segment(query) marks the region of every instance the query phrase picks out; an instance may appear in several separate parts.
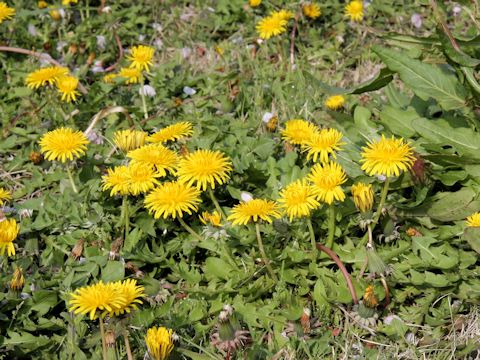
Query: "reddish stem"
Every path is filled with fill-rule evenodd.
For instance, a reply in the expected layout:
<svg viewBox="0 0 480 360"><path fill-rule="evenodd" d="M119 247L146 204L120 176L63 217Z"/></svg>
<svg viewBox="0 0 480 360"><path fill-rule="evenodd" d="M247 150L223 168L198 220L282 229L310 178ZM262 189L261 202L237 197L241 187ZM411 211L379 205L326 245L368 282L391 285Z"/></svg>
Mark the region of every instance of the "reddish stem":
<svg viewBox="0 0 480 360"><path fill-rule="evenodd" d="M113 35L116 43L118 47L119 53L117 60L115 63L105 69L105 72L109 72L114 70L119 64L123 57L124 53L123 47L120 39L118 35L114 29L113 31Z"/></svg>
<svg viewBox="0 0 480 360"><path fill-rule="evenodd" d="M345 267L343 263L333 250L321 244L317 243L316 245L317 249L324 252L325 253L334 261L341 271L347 283L354 304L358 304L358 300L355 291L350 275Z"/></svg>

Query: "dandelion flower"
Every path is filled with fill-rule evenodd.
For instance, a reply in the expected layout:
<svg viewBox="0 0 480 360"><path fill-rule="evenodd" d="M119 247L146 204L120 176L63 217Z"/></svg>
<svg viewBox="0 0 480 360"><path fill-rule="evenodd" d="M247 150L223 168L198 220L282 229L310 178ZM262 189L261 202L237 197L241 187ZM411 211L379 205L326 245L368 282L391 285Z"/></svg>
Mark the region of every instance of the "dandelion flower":
<svg viewBox="0 0 480 360"><path fill-rule="evenodd" d="M232 164L229 158L219 151L203 150L197 150L197 151L190 153L180 160L177 169L177 175L180 182L188 183L188 185L192 185L196 184L197 188L204 191L209 187L214 190L216 184L222 185L230 178L229 174L232 170Z"/></svg>
<svg viewBox="0 0 480 360"><path fill-rule="evenodd" d="M145 206L153 215L155 219L162 217L165 219L171 217L174 219L178 217L182 218L185 212L190 215L198 209L197 205L201 202L199 190L186 184L178 182L166 182L161 184L145 197Z"/></svg>
<svg viewBox="0 0 480 360"><path fill-rule="evenodd" d="M156 178L160 176L157 174L152 166L139 163L132 163L127 167L129 179L129 190L130 194L134 195L138 195L149 191L159 184L158 180Z"/></svg>
<svg viewBox="0 0 480 360"><path fill-rule="evenodd" d="M480 227L480 212L477 212L467 217L466 222L467 220L467 226L472 227Z"/></svg>
<svg viewBox="0 0 480 360"><path fill-rule="evenodd" d="M62 0L62 5L66 6L69 5L78 3L78 0Z"/></svg>
<svg viewBox="0 0 480 360"><path fill-rule="evenodd" d="M67 102L76 101L76 97L80 93L76 90L78 85L79 80L75 77L71 76L63 76L65 77L60 77L57 82L57 87L59 92L62 96L61 95L61 100Z"/></svg>
<svg viewBox="0 0 480 360"><path fill-rule="evenodd" d="M103 283L101 280L99 283L92 285L79 288L72 293L70 293L69 310L74 312L74 314L89 314L90 320L95 320L100 314L97 312L102 312L101 316L102 318L106 315L122 309L126 306L126 298L117 285L113 283Z"/></svg>
<svg viewBox="0 0 480 360"><path fill-rule="evenodd" d="M261 39L269 40L272 36L276 36L281 34L287 30L286 26L288 21L278 17L269 16L264 18L257 24L256 29Z"/></svg>
<svg viewBox="0 0 480 360"><path fill-rule="evenodd" d="M167 171L172 172L174 171L174 168L178 160L177 154L173 151L167 148L160 144L148 144L127 153L127 157L131 158L133 160L132 163L138 163L149 166L154 166L159 177L163 177L167 175Z"/></svg>
<svg viewBox="0 0 480 360"><path fill-rule="evenodd" d="M134 84L139 83L140 78L141 74L140 70L136 68L121 68L118 74L118 77L126 79L126 84Z"/></svg>
<svg viewBox="0 0 480 360"><path fill-rule="evenodd" d="M278 11L275 11L270 14L270 17L279 19L287 21L293 18L294 16L293 12L286 10L282 10Z"/></svg>
<svg viewBox="0 0 480 360"><path fill-rule="evenodd" d="M316 199L315 191L311 185L307 183L306 179L301 179L290 184L280 192L280 197L278 201L288 216L291 222L294 218L306 217L310 216L312 210L317 208L321 205Z"/></svg>
<svg viewBox="0 0 480 360"><path fill-rule="evenodd" d="M66 67L53 66L51 67L47 67L39 69L28 74L26 80L27 85L29 88L36 89L42 86L48 85L52 85L56 84L59 79L63 77L68 75L69 71Z"/></svg>
<svg viewBox="0 0 480 360"><path fill-rule="evenodd" d="M121 151L126 152L139 148L144 145L145 141L147 137L147 133L143 131L135 130L119 130L114 133L113 140L114 143Z"/></svg>
<svg viewBox="0 0 480 360"><path fill-rule="evenodd" d="M332 163L317 164L312 168L308 178L313 184L314 191L318 200L331 205L335 200L342 201L345 199L345 195L340 185L346 182L346 176L340 165L332 162Z"/></svg>
<svg viewBox="0 0 480 360"><path fill-rule="evenodd" d="M331 110L337 110L343 107L345 103L345 98L341 95L333 95L335 96L331 96L326 99L325 104L326 107Z"/></svg>
<svg viewBox="0 0 480 360"><path fill-rule="evenodd" d="M278 204L274 201L261 199L252 199L252 200L238 204L232 209L228 220L232 221L232 225L245 225L252 221L255 222L262 220L272 224L272 218L277 218L281 217Z"/></svg>
<svg viewBox="0 0 480 360"><path fill-rule="evenodd" d="M5 202L10 201L12 198L11 193L7 190L1 187L0 188L0 206L3 206Z"/></svg>
<svg viewBox="0 0 480 360"><path fill-rule="evenodd" d="M48 7L48 3L46 1L42 0L41 0L39 1L38 1L37 5L39 9L44 9Z"/></svg>
<svg viewBox="0 0 480 360"><path fill-rule="evenodd" d="M148 46L141 45L132 47L130 51L131 55L126 58L131 61L130 68L134 68L140 71L144 70L149 71L149 68L152 64L152 60L154 53L154 48Z"/></svg>
<svg viewBox="0 0 480 360"><path fill-rule="evenodd" d="M172 335L172 330L164 327L154 327L147 330L147 333L145 339L149 355L153 360L165 360L168 358L174 347Z"/></svg>
<svg viewBox="0 0 480 360"><path fill-rule="evenodd" d="M306 143L312 136L321 130L315 125L311 123L301 119L293 119L285 122L285 129L281 131L282 138L292 144L297 145L302 145Z"/></svg>
<svg viewBox="0 0 480 360"><path fill-rule="evenodd" d="M222 218L220 213L217 211L210 213L206 211L199 216L200 221L205 225L209 224L216 227L220 227L222 226L221 222Z"/></svg>
<svg viewBox="0 0 480 360"><path fill-rule="evenodd" d="M257 7L261 4L262 0L249 0L249 5L252 7Z"/></svg>
<svg viewBox="0 0 480 360"><path fill-rule="evenodd" d="M12 278L9 285L10 289L15 290L13 291L18 291L22 290L25 283L25 280L22 269L21 267L17 267L15 270Z"/></svg>
<svg viewBox="0 0 480 360"><path fill-rule="evenodd" d="M107 174L102 177L103 186L103 190L110 190L110 196L113 196L117 194L124 196L129 194L130 190L130 179L128 169L126 166L116 166L115 168L107 170Z"/></svg>
<svg viewBox="0 0 480 360"><path fill-rule="evenodd" d="M330 154L331 154L333 158L337 158L335 152L341 150L341 146L345 144L341 140L343 136L342 133L335 129L321 129L319 133L314 133L303 145L305 151L307 151L307 160L313 159L314 163L318 159L323 163L328 162Z"/></svg>
<svg viewBox="0 0 480 360"><path fill-rule="evenodd" d="M363 163L361 167L368 175L383 175L388 177L395 176L399 176L402 170L406 171L411 168L415 160L411 146L407 143L405 143L403 138L396 139L392 136L391 138L386 138L383 134L380 140L370 142L367 146L362 148L363 149L361 162Z"/></svg>
<svg viewBox="0 0 480 360"><path fill-rule="evenodd" d="M112 84L114 81L114 79L118 77L118 74L108 74L103 76L103 81L108 84Z"/></svg>
<svg viewBox="0 0 480 360"><path fill-rule="evenodd" d="M351 191L353 198L353 200L357 208L362 212L366 212L372 209L374 200L374 194L373 189L371 184L365 184L360 182L355 184L351 186Z"/></svg>
<svg viewBox="0 0 480 360"><path fill-rule="evenodd" d="M318 18L321 14L321 10L319 5L315 3L308 3L303 6L303 12L305 16L309 18L314 19Z"/></svg>
<svg viewBox="0 0 480 360"><path fill-rule="evenodd" d="M161 129L148 137L147 141L154 143L164 143L168 141L176 141L192 135L193 133L192 124L189 122L178 122L180 123L173 124Z"/></svg>
<svg viewBox="0 0 480 360"><path fill-rule="evenodd" d="M3 256L6 251L7 256L11 256L15 255L15 248L12 242L17 238L20 228L15 219L5 219L2 221L0 221L0 256Z"/></svg>
<svg viewBox="0 0 480 360"><path fill-rule="evenodd" d="M358 22L362 21L364 15L363 10L363 1L359 0L354 0L350 2L345 6L345 16L349 17L351 21L355 21Z"/></svg>
<svg viewBox="0 0 480 360"><path fill-rule="evenodd" d="M145 295L143 286L138 286L136 280L131 279L127 279L127 280L115 282L114 284L121 295L125 300L125 302L120 308L116 308L112 310L109 314L110 318L114 315L118 316L119 314L129 313L133 310L139 309L137 304L142 304L141 298Z"/></svg>
<svg viewBox="0 0 480 360"><path fill-rule="evenodd" d="M41 151L47 160L57 160L65 163L68 160L72 160L76 157L84 155L87 148L86 146L89 142L85 135L81 131L77 131L70 128L61 127L52 131L48 132L42 136L39 143L41 147Z"/></svg>
<svg viewBox="0 0 480 360"><path fill-rule="evenodd" d="M8 7L6 3L2 1L1 3L0 1L0 23L1 23L5 20L11 19L15 14L15 9L13 8Z"/></svg>

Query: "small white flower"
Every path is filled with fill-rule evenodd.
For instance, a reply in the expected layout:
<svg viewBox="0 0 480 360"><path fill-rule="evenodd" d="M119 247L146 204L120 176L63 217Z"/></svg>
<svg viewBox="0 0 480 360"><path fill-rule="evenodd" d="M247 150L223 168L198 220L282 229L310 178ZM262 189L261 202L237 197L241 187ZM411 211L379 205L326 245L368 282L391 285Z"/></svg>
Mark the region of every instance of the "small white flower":
<svg viewBox="0 0 480 360"><path fill-rule="evenodd" d="M33 209L21 209L19 212L20 221L21 220L27 218L31 218L33 214Z"/></svg>
<svg viewBox="0 0 480 360"><path fill-rule="evenodd" d="M183 89L183 91L186 95L191 96L195 94L196 94L197 91L194 89L190 87L186 86Z"/></svg>
<svg viewBox="0 0 480 360"><path fill-rule="evenodd" d="M37 37L37 33L36 28L33 24L29 24L28 27L28 31L30 35L35 37L36 35Z"/></svg>
<svg viewBox="0 0 480 360"><path fill-rule="evenodd" d="M262 120L264 123L268 123L274 116L275 118L275 115L273 113L267 112L263 115Z"/></svg>
<svg viewBox="0 0 480 360"><path fill-rule="evenodd" d="M101 51L105 50L106 44L106 40L105 36L101 35L97 35L96 38L96 40L97 48Z"/></svg>
<svg viewBox="0 0 480 360"><path fill-rule="evenodd" d="M457 16L462 10L462 9L460 5L456 4L453 8L452 10L454 15Z"/></svg>
<svg viewBox="0 0 480 360"><path fill-rule="evenodd" d="M159 50L163 48L163 41L159 38L157 38L153 43L154 47Z"/></svg>
<svg viewBox="0 0 480 360"><path fill-rule="evenodd" d="M420 29L422 26L422 18L420 14L416 13L414 13L411 17L411 22L414 27L418 29Z"/></svg>
<svg viewBox="0 0 480 360"><path fill-rule="evenodd" d="M143 42L144 41L146 36L142 34L139 34L138 36L138 40L141 42Z"/></svg>
<svg viewBox="0 0 480 360"><path fill-rule="evenodd" d="M61 17L64 18L65 18L66 14L65 10L62 8L61 7L58 11Z"/></svg>
<svg viewBox="0 0 480 360"><path fill-rule="evenodd" d="M387 177L384 175L376 175L377 179L382 182L383 182L385 181Z"/></svg>
<svg viewBox="0 0 480 360"><path fill-rule="evenodd" d="M63 48L67 45L67 42L63 41L59 41L57 44L56 48L57 52L62 52Z"/></svg>
<svg viewBox="0 0 480 360"><path fill-rule="evenodd" d="M253 196L250 193L246 192L241 192L241 200L244 202L248 202L252 200L253 200Z"/></svg>
<svg viewBox="0 0 480 360"><path fill-rule="evenodd" d="M102 65L102 61L98 60L96 60L93 65L91 69L91 72L95 73L99 73L104 72L104 69Z"/></svg>
<svg viewBox="0 0 480 360"><path fill-rule="evenodd" d="M102 9L102 13L108 14L111 13L111 7L109 6L107 6Z"/></svg>
<svg viewBox="0 0 480 360"><path fill-rule="evenodd" d="M182 56L185 60L187 58L191 55L192 51L191 48L185 47L181 49L182 55Z"/></svg>
<svg viewBox="0 0 480 360"><path fill-rule="evenodd" d="M156 92L154 88L152 86L148 85L144 85L144 86L139 88L139 94L142 95L150 97L154 97L156 96Z"/></svg>
<svg viewBox="0 0 480 360"><path fill-rule="evenodd" d="M162 32L163 28L161 24L157 23L153 23L152 26L153 29L158 32Z"/></svg>
<svg viewBox="0 0 480 360"><path fill-rule="evenodd" d="M87 135L88 140L93 143L97 145L101 145L104 143L104 139L95 131L90 131Z"/></svg>
<svg viewBox="0 0 480 360"><path fill-rule="evenodd" d="M403 322L401 318L399 316L395 315L390 315L386 317L385 316L384 323L386 325L390 325L394 319L399 320L401 322Z"/></svg>

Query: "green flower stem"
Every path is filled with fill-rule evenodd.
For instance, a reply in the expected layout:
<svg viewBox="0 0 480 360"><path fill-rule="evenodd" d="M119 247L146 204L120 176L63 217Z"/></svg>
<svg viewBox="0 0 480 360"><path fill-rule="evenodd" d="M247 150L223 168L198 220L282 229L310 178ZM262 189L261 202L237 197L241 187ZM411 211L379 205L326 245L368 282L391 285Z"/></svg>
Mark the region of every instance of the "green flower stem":
<svg viewBox="0 0 480 360"><path fill-rule="evenodd" d="M142 74L141 80L141 84L140 93L142 104L144 114L144 118L147 119L148 119L148 112L147 107L146 100L144 92L144 78Z"/></svg>
<svg viewBox="0 0 480 360"><path fill-rule="evenodd" d="M226 219L226 215L223 210L220 206L218 201L215 196L211 188L209 186L208 188L208 192L211 199L215 206L215 207L221 216L225 219Z"/></svg>
<svg viewBox="0 0 480 360"><path fill-rule="evenodd" d="M307 225L309 230L312 249L313 259L316 260L317 254L316 240L315 237L313 226L310 217L307 217Z"/></svg>
<svg viewBox="0 0 480 360"><path fill-rule="evenodd" d="M335 233L335 210L333 202L329 207L328 226L328 236L326 246L331 249L333 248L334 237Z"/></svg>
<svg viewBox="0 0 480 360"><path fill-rule="evenodd" d="M260 230L260 226L258 222L255 223L256 231L257 240L260 252L263 260L269 273L273 280L277 282L278 280L271 266L268 258L265 252L262 239L261 236Z"/></svg>
<svg viewBox="0 0 480 360"><path fill-rule="evenodd" d="M179 217L178 219L180 223L184 228L188 232L199 240L203 240L201 236L188 225L187 225L183 219Z"/></svg>
<svg viewBox="0 0 480 360"><path fill-rule="evenodd" d="M129 211L128 196L126 195L123 196L122 206L122 210L124 221L125 230L124 237L125 242L129 233Z"/></svg>
<svg viewBox="0 0 480 360"><path fill-rule="evenodd" d="M373 232L373 230L377 224L380 218L382 211L383 207L385 206L386 198L388 193L390 181L390 178L387 177L384 183L384 186L381 193L381 197L379 205L376 212L375 216L372 221L369 225L370 232ZM359 244L360 247L365 246L368 241L369 243L369 236L371 237L367 231Z"/></svg>
<svg viewBox="0 0 480 360"><path fill-rule="evenodd" d="M71 170L69 165L67 163L66 168L66 170L71 184L72 188L75 193L78 193L77 187L76 187Z"/></svg>
<svg viewBox="0 0 480 360"><path fill-rule="evenodd" d="M88 19L90 16L90 11L89 0L86 0L86 18Z"/></svg>
<svg viewBox="0 0 480 360"><path fill-rule="evenodd" d="M107 353L105 337L105 331L104 327L103 320L100 315L99 318L100 329L102 342L102 352L103 360L107 360Z"/></svg>

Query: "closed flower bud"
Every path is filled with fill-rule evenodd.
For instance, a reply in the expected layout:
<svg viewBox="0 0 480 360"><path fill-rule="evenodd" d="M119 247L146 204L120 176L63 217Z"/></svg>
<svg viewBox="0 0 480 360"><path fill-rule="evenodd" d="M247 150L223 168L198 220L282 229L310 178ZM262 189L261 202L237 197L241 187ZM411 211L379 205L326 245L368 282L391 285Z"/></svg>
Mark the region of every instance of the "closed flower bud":
<svg viewBox="0 0 480 360"><path fill-rule="evenodd" d="M83 251L84 239L79 239L73 248L71 252L72 257L76 260L78 260L82 255Z"/></svg>
<svg viewBox="0 0 480 360"><path fill-rule="evenodd" d="M366 212L371 210L373 206L374 198L374 194L373 189L371 184L357 183L351 186L351 191L353 198L353 200L358 210L362 212Z"/></svg>
<svg viewBox="0 0 480 360"><path fill-rule="evenodd" d="M34 165L39 165L43 160L43 156L41 153L34 151L32 151L29 156L30 162L31 160Z"/></svg>
<svg viewBox="0 0 480 360"><path fill-rule="evenodd" d="M25 283L25 278L24 280L23 272L21 267L17 267L14 272L12 279L10 282L10 289L14 290L15 291L21 291Z"/></svg>

